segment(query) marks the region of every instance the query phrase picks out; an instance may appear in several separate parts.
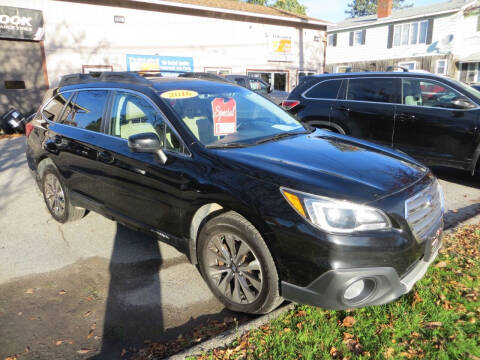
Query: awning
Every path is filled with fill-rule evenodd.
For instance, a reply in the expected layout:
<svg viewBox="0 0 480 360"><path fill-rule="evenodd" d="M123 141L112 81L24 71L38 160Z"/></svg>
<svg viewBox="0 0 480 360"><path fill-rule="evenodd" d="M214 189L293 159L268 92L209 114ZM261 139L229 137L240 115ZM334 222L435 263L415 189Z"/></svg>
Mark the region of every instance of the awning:
<svg viewBox="0 0 480 360"><path fill-rule="evenodd" d="M480 62L480 51L479 53L475 53L467 56L460 59L459 62L465 63L474 62Z"/></svg>

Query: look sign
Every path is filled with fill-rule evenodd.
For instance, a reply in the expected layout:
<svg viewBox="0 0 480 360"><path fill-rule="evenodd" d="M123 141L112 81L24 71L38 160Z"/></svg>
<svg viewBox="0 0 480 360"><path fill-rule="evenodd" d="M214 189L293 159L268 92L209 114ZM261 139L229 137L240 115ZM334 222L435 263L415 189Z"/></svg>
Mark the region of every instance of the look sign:
<svg viewBox="0 0 480 360"><path fill-rule="evenodd" d="M214 128L214 136L226 135L231 134L236 132L237 124L236 102L232 97L225 102L223 98L215 98L212 102L212 109Z"/></svg>

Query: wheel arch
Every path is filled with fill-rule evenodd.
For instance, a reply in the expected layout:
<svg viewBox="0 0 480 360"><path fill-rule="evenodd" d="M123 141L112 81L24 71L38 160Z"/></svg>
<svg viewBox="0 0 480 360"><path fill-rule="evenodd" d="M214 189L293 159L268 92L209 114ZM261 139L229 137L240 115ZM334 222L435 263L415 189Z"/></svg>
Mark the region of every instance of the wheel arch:
<svg viewBox="0 0 480 360"><path fill-rule="evenodd" d="M471 165L470 170L472 176L475 175L475 171L476 171L479 165L479 163L478 161L480 157L480 144L478 144L474 152L472 157L472 161Z"/></svg>
<svg viewBox="0 0 480 360"><path fill-rule="evenodd" d="M315 127L322 127L331 129L343 135L346 135L346 133L344 129L339 125L338 124L327 121L317 120L309 120L307 123L312 126Z"/></svg>

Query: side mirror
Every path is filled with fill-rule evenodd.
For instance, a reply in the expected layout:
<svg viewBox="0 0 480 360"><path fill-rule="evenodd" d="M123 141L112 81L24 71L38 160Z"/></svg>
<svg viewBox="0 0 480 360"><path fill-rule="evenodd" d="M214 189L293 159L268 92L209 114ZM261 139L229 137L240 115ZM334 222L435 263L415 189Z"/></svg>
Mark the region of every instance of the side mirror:
<svg viewBox="0 0 480 360"><path fill-rule="evenodd" d="M157 134L150 132L146 133L142 133L133 135L128 138L128 145L129 149L133 152L148 153L154 153L156 160L163 164L167 163L167 158L166 154L162 151L162 145L159 138L158 138Z"/></svg>
<svg viewBox="0 0 480 360"><path fill-rule="evenodd" d="M470 109L475 107L475 105L473 103L466 99L461 98L457 98L457 99L452 100L452 105L453 105L458 109Z"/></svg>

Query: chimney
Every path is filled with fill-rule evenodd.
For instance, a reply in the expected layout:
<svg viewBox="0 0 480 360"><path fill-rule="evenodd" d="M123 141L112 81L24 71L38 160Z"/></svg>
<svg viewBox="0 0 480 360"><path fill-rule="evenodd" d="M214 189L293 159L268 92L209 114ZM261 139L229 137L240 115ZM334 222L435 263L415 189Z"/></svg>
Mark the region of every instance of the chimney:
<svg viewBox="0 0 480 360"><path fill-rule="evenodd" d="M378 19L387 17L391 16L393 4L393 0L378 0L378 11L377 15Z"/></svg>

